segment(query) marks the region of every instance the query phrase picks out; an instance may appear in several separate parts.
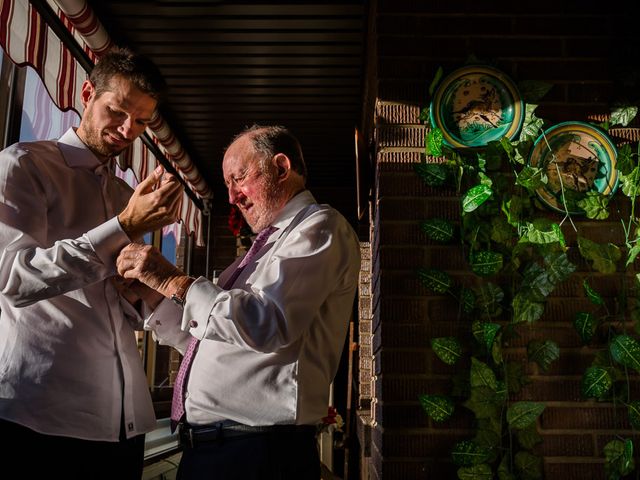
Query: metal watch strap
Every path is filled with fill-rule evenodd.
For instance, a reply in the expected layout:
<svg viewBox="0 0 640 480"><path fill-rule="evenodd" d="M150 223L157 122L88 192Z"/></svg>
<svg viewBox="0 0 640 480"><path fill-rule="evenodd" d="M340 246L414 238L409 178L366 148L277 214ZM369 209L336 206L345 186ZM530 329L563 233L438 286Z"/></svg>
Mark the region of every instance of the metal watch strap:
<svg viewBox="0 0 640 480"><path fill-rule="evenodd" d="M186 293L191 284L196 280L192 277L186 276L180 283L177 288L175 292L170 297L173 302L180 306L184 306Z"/></svg>

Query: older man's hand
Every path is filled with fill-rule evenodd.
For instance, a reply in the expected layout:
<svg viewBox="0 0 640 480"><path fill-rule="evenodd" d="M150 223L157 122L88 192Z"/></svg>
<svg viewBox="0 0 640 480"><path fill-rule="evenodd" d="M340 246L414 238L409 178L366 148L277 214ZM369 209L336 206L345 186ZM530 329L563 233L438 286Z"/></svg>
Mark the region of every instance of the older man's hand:
<svg viewBox="0 0 640 480"><path fill-rule="evenodd" d="M131 243L122 249L117 259L116 263L119 274L126 279L136 279L164 296L169 298L176 291L176 284L180 283L182 279L186 274L169 262L162 254L159 250L151 246L138 243Z"/></svg>

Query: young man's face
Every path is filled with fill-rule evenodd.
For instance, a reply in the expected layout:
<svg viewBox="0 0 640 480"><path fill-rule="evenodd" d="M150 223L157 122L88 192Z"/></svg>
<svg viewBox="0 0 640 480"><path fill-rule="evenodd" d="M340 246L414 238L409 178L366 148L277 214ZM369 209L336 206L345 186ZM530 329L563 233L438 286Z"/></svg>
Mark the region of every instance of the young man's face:
<svg viewBox="0 0 640 480"><path fill-rule="evenodd" d="M97 155L105 158L117 155L132 143L136 138L142 134L153 115L157 105L157 101L149 95L141 91L130 82L119 76L114 76L109 83L109 89L98 96L92 83L88 79L82 86L82 102L85 108L77 133L81 140Z"/></svg>
<svg viewBox="0 0 640 480"><path fill-rule="evenodd" d="M270 225L284 204L278 189L278 181L275 166L268 160L265 171L261 171L260 164L261 154L255 152L248 135L235 141L226 151L223 162L223 174L229 195L229 203L236 205L253 231L257 233Z"/></svg>

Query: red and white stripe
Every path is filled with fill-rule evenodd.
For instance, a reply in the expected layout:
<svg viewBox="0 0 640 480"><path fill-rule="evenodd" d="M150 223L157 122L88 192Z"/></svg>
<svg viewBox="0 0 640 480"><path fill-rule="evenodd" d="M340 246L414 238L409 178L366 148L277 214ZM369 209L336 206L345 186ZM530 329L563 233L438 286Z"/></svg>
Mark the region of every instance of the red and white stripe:
<svg viewBox="0 0 640 480"><path fill-rule="evenodd" d="M0 43L6 54L19 66L30 65L36 69L51 97L62 111L72 109L79 113L83 110L79 95L82 84L87 77L86 73L77 63L72 55L56 35L47 26L27 0L0 0ZM47 0L67 28L93 61L113 46L111 39L85 0ZM203 198L210 198L212 193L188 156L163 119L158 114L154 122L159 131L151 129L152 136L163 152L199 196ZM121 155L120 166L132 169L138 180L144 178L159 163L139 139L128 150ZM201 212L184 193L181 218L188 233L195 233L197 244L202 245Z"/></svg>

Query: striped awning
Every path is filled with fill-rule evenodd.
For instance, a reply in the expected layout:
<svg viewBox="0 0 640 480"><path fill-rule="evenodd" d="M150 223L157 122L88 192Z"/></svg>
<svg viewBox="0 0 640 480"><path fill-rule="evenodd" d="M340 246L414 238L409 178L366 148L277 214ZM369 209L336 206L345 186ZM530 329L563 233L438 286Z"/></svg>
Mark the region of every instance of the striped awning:
<svg viewBox="0 0 640 480"><path fill-rule="evenodd" d="M30 65L37 71L52 99L62 111L72 109L79 113L83 111L79 93L87 74L63 43L47 25L28 0L0 0L0 43L6 53L17 66ZM113 46L113 42L85 0L46 0L53 10L89 57L94 62ZM184 180L201 199L211 198L211 192L193 163L160 114L156 113L147 131L164 156L171 162ZM129 149L119 156L119 165L123 168L131 168L139 181L154 169L158 161L139 138ZM198 244L202 246L202 213L185 193L182 204L181 219L188 233L194 233Z"/></svg>

